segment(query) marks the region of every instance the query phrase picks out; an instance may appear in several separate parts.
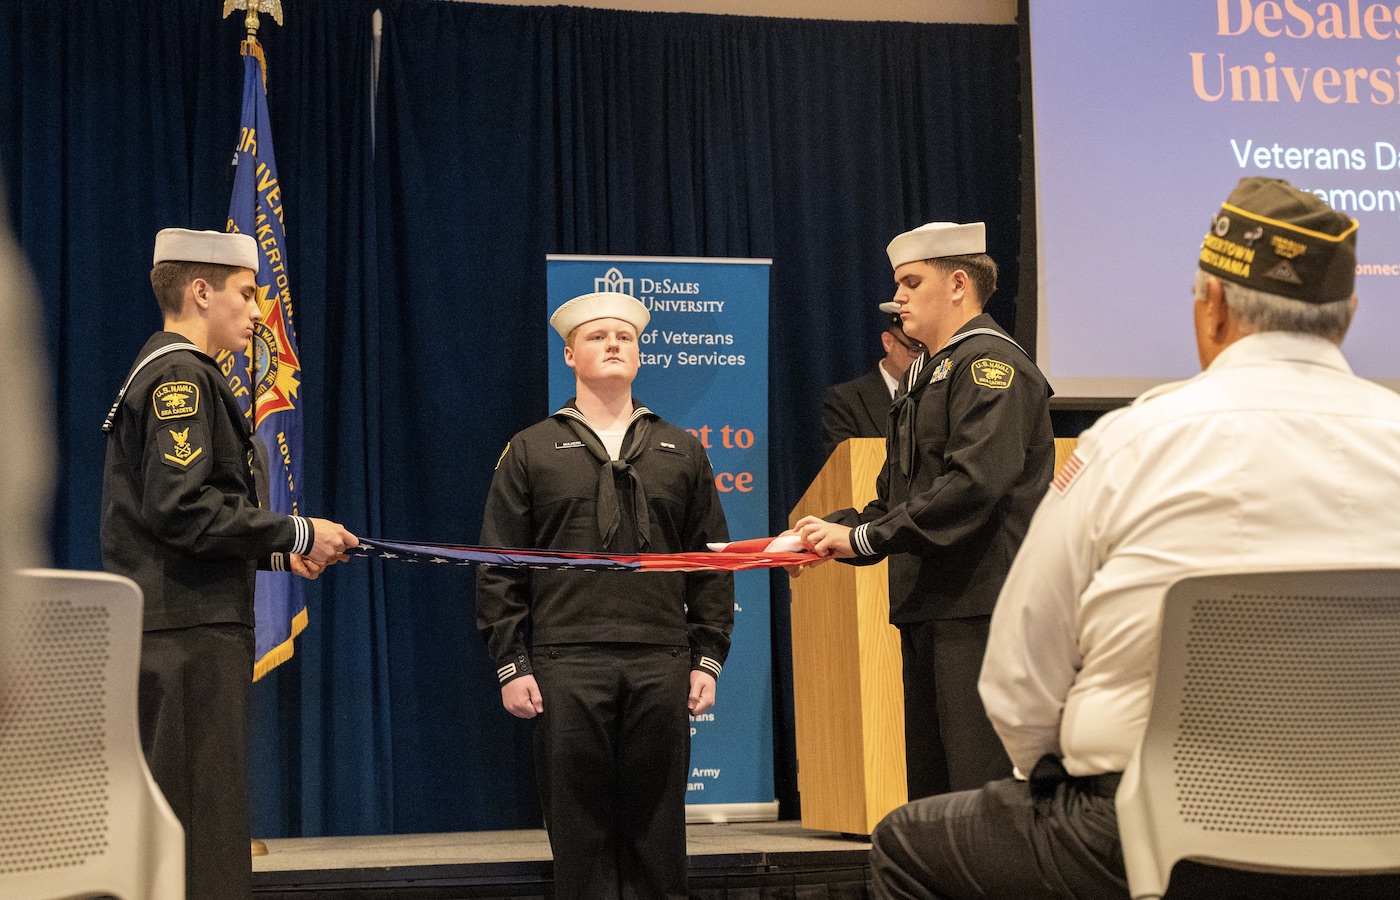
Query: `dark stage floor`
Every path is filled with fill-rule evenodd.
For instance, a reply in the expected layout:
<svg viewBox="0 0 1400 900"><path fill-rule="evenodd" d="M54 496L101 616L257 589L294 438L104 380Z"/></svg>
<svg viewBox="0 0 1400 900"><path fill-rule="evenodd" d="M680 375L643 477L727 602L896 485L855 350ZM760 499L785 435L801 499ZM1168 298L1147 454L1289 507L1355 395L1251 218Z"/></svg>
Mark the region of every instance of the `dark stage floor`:
<svg viewBox="0 0 1400 900"><path fill-rule="evenodd" d="M552 870L547 840L542 830L521 831L267 840L269 855L253 859L255 900L445 900L495 898L530 898L547 896ZM741 898L757 900L864 900L868 895L868 843L864 838L803 830L797 821L688 826L691 895L694 900Z"/></svg>

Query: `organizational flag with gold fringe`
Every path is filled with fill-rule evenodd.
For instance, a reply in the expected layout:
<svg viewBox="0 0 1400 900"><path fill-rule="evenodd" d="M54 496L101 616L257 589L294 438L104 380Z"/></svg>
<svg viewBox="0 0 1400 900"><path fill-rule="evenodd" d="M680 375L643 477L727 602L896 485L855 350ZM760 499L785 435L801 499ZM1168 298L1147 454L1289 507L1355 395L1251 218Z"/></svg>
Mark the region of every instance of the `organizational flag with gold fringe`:
<svg viewBox="0 0 1400 900"><path fill-rule="evenodd" d="M265 60L260 43L252 36L243 42L244 82L240 131L235 156L236 167L226 231L250 234L256 239L260 250L257 296L263 316L245 353L220 353L217 362L249 416L266 465L260 476L260 500L272 510L291 515L302 515L301 490L302 421L299 394L301 373L288 278L281 189L277 173L266 99ZM254 681L289 658L293 652L293 640L308 624L302 580L288 572L259 570L255 594L256 638Z"/></svg>

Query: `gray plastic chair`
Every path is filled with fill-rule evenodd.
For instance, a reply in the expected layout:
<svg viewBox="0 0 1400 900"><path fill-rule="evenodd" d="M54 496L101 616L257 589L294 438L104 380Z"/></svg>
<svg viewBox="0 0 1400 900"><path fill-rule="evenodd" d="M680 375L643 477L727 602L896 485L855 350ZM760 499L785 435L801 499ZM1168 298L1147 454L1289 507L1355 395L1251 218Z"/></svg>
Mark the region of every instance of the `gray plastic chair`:
<svg viewBox="0 0 1400 900"><path fill-rule="evenodd" d="M140 748L137 721L137 692L142 622L142 593L132 581L110 574L26 569L16 575L0 618L0 896L8 900L48 900L112 896L125 900L184 900L184 832L149 772Z"/></svg>
<svg viewBox="0 0 1400 900"><path fill-rule="evenodd" d="M1116 802L1130 892L1133 899L1162 897L1175 862L1186 859L1247 870L1287 874L1328 875L1400 872L1400 569L1208 573L1179 580L1166 593L1154 694L1144 740L1125 772Z"/></svg>

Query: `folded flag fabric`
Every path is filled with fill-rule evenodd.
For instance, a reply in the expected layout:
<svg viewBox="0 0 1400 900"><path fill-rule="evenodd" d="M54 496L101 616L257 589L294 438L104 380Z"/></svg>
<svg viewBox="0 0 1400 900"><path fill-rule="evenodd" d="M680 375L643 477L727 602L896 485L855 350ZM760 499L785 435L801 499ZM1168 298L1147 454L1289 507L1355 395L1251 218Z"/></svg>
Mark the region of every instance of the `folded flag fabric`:
<svg viewBox="0 0 1400 900"><path fill-rule="evenodd" d="M819 555L801 549L799 540L795 543L784 537L764 538L710 545L712 552L649 553L626 555L545 550L481 547L361 538L359 546L346 552L352 556L442 565L462 565L485 564L507 567L551 569L666 571L676 572L733 571L808 565L823 560Z"/></svg>
<svg viewBox="0 0 1400 900"><path fill-rule="evenodd" d="M794 552L816 557L803 548L799 534L792 533L771 537L757 538L725 543L707 543L708 550L718 552L761 553Z"/></svg>

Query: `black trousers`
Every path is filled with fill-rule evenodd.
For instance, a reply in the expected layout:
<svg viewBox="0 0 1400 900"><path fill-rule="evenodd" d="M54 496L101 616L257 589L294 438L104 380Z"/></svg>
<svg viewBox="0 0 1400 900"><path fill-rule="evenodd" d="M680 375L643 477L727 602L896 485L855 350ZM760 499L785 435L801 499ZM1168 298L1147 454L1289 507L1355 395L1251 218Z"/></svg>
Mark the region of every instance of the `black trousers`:
<svg viewBox="0 0 1400 900"><path fill-rule="evenodd" d="M534 647L531 658L545 711L534 720L537 777L553 855L555 900L684 900L688 897L684 806L689 756L689 648L633 644L571 644Z"/></svg>
<svg viewBox="0 0 1400 900"><path fill-rule="evenodd" d="M143 635L139 687L139 724L143 751L154 778L186 831L186 896L192 900L248 900L251 895L251 871L248 772L248 743L254 640L252 629L235 623L147 632Z"/></svg>
<svg viewBox="0 0 1400 900"><path fill-rule="evenodd" d="M1113 796L1099 796L1086 779L1060 783L1051 797L1033 798L1027 783L1003 778L977 790L941 795L912 802L890 813L872 833L871 865L877 899L893 900L1128 900Z"/></svg>
<svg viewBox="0 0 1400 900"><path fill-rule="evenodd" d="M903 666L906 760L908 795L911 800L954 791L970 790L996 779L1009 777L1013 766L983 708L977 686L987 642L990 616L900 624Z"/></svg>
<svg viewBox="0 0 1400 900"><path fill-rule="evenodd" d="M876 899L889 900L1129 900L1113 796L1100 779L1071 779L1056 786L1052 795L1034 798L1027 783L1007 779L991 782L979 790L942 795L912 802L890 813L874 830L870 859ZM1391 900L1400 896L1400 875L1287 876L1230 869L1186 860L1173 867L1166 897L1172 900Z"/></svg>

